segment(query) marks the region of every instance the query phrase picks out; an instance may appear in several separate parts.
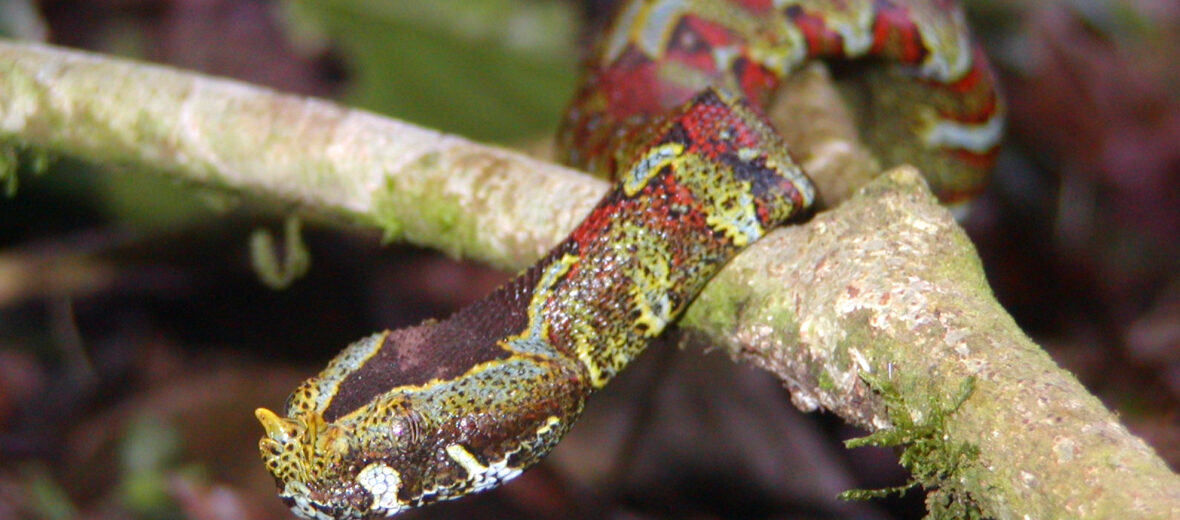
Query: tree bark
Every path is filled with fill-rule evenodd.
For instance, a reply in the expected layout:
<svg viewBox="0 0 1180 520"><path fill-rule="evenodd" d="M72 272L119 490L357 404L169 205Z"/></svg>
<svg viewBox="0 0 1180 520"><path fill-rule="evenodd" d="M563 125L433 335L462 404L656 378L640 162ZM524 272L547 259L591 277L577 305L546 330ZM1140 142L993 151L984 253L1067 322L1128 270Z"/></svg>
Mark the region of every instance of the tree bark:
<svg viewBox="0 0 1180 520"><path fill-rule="evenodd" d="M972 245L945 209L938 206L913 168L898 168L863 187L850 198L804 224L780 229L735 259L700 296L681 323L686 338L717 345L778 375L791 390L795 404L808 411L822 406L871 431L898 433L893 440L928 449L909 452L919 468L933 468L940 488L974 501L988 517L1005 518L1180 518L1180 477L1022 333L991 295ZM96 163L156 173L291 204L318 215L379 228L388 236L512 270L526 266L567 233L605 190L605 183L557 166L331 103L281 94L236 82L34 44L0 43L0 146L73 156ZM850 193L851 188L825 188L827 181L850 185L849 164L864 170L864 154L835 118L831 125L806 120L827 131L815 142L791 141L797 154L828 192ZM831 90L794 87L801 104L822 109ZM800 82L825 84L822 73Z"/></svg>

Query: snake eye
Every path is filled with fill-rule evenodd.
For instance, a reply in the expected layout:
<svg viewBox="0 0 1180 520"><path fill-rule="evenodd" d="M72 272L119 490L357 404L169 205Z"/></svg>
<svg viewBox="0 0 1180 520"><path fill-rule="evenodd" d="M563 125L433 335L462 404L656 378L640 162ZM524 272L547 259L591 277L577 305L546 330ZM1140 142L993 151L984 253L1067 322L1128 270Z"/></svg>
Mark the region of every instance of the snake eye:
<svg viewBox="0 0 1180 520"><path fill-rule="evenodd" d="M423 439L423 418L419 413L412 409L405 409L403 413L399 414L391 421L392 425L389 430L389 436L394 443L404 445L412 445L420 443Z"/></svg>

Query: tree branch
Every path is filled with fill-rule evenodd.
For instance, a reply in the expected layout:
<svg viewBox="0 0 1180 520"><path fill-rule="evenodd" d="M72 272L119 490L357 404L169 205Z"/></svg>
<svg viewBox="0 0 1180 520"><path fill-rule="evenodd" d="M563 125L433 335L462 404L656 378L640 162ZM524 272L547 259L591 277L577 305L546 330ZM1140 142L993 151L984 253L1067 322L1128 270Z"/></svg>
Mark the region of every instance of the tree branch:
<svg viewBox="0 0 1180 520"><path fill-rule="evenodd" d="M68 155L95 163L169 175L198 184L293 203L320 214L380 228L389 237L514 270L532 263L574 227L606 190L608 186L577 171L325 101L284 94L230 80L216 79L177 70L42 45L0 42L0 141Z"/></svg>
<svg viewBox="0 0 1180 520"><path fill-rule="evenodd" d="M988 516L1004 518L1162 518L1180 516L1180 478L1017 328L991 295L970 242L912 169L896 169L808 223L778 230L732 262L698 298L681 324L687 338L716 344L779 375L802 409L823 407L871 430L938 424L929 439L936 449L914 456L939 468L940 487L972 498ZM0 141L95 162L163 173L202 184L296 204L316 213L380 228L389 236L513 270L527 265L568 232L605 190L605 184L567 169L326 102L277 93L231 81L32 44L0 43ZM824 130L815 142L791 141L828 194L850 192L824 183L855 183L830 172L864 167L866 154L844 135L844 125L807 122ZM797 103L832 112L826 89L810 94L805 85ZM821 71L800 81L826 83ZM963 395L964 381L973 381L974 391Z"/></svg>
<svg viewBox="0 0 1180 520"><path fill-rule="evenodd" d="M734 260L694 303L682 325L691 337L724 346L730 353L776 373L791 391L794 404L805 410L822 407L873 431L896 425L898 416L923 425L945 419L940 450L921 463L943 465L951 474L940 486L970 495L990 517L1002 518L1175 518L1180 511L1180 480L1148 446L1130 433L1071 374L1061 369L1021 331L993 297L972 244L947 211L938 205L914 169L900 167L867 186L856 196L805 225L783 228ZM978 456L961 461L946 460L958 447L978 449ZM961 387L971 382L974 389L956 409ZM876 395L884 389L889 410Z"/></svg>

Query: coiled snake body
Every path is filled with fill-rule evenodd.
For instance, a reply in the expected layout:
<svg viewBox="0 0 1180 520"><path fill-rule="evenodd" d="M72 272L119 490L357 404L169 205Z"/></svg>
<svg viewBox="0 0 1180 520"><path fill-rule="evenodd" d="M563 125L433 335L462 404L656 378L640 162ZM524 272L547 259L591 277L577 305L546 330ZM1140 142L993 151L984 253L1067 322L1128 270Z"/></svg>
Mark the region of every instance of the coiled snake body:
<svg viewBox="0 0 1180 520"><path fill-rule="evenodd" d="M762 113L780 80L812 57L877 57L891 65L872 82L875 130L865 132L886 162L916 161L941 199L952 202L978 190L988 175L1000 134L1000 107L993 80L981 54L969 42L961 11L947 0L627 0L599 41L560 138L570 163L613 176L617 183L578 227L541 261L500 289L444 321L375 334L346 348L317 376L299 386L288 400L285 419L264 408L256 412L266 431L259 448L283 498L299 517L325 519L378 517L488 489L518 475L550 451L581 412L585 399L618 373L679 315L714 273L744 247L813 204L817 194Z"/></svg>

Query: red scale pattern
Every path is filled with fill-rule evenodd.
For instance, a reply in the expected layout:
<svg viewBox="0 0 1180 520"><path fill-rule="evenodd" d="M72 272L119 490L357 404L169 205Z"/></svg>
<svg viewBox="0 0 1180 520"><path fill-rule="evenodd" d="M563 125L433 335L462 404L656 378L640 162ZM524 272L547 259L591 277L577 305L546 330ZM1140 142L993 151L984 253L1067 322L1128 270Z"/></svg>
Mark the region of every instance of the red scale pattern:
<svg viewBox="0 0 1180 520"><path fill-rule="evenodd" d="M798 8L788 8L787 14L803 34L807 44L807 55L811 58L844 58L843 37L838 33L828 29L826 21L820 16L805 12Z"/></svg>
<svg viewBox="0 0 1180 520"><path fill-rule="evenodd" d="M888 4L879 2L877 6L885 6L879 8L873 28L874 40L870 54L881 56L887 56L906 64L917 64L926 58L929 52L923 44L917 27L914 23L910 14L906 9Z"/></svg>
<svg viewBox="0 0 1180 520"><path fill-rule="evenodd" d="M737 90L748 99L755 112L761 113L783 78L751 59L751 40L775 41L774 35L740 33L703 14L689 12L670 22L675 25L666 49L654 55L646 55L641 48L631 43L615 61L592 71L579 99L596 101L577 104L564 132L563 142L581 149L571 155L577 166L591 166L603 174L615 171L618 150L630 153L644 148L634 146L637 122L658 115L692 98L702 82L727 90ZM925 62L933 51L923 42L915 10L946 14L959 7L951 0L910 0L906 2L880 0L872 3L872 43L866 54L911 67ZM936 98L949 101L929 104L942 120L968 125L982 125L1000 116L1001 104L995 88L996 82L980 49L973 49L972 67L963 78L948 84L911 75L915 88L930 90ZM770 0L716 0L759 17L783 16L802 33L808 58L846 59L844 40L831 17L849 18L851 6L836 3L829 14L819 7L791 6L777 12ZM982 153L951 145L942 150L931 150L931 155L947 154L960 160L964 171L960 184L942 186L939 195L945 199L958 198L964 193L976 191L995 162L995 148ZM720 49L738 54L723 64L716 61Z"/></svg>

